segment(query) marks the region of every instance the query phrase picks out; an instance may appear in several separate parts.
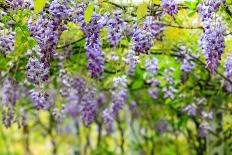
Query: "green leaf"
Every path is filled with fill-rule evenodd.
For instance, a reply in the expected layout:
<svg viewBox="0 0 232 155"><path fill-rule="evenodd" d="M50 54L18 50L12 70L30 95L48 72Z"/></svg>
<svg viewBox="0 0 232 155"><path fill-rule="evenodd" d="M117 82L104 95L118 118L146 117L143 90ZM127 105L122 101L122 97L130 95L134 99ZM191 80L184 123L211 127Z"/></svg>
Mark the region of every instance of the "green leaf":
<svg viewBox="0 0 232 155"><path fill-rule="evenodd" d="M190 10L188 13L188 17L191 17L195 15L196 11L197 10Z"/></svg>
<svg viewBox="0 0 232 155"><path fill-rule="evenodd" d="M137 14L137 18L140 19L144 17L145 15L146 17L147 7L147 3L143 2L145 3L140 4L138 7L136 14Z"/></svg>
<svg viewBox="0 0 232 155"><path fill-rule="evenodd" d="M144 81L140 79L141 80L137 80L133 83L131 89L132 87L132 91L134 89L138 89L142 87L144 83Z"/></svg>
<svg viewBox="0 0 232 155"><path fill-rule="evenodd" d="M93 13L94 2L92 2L87 8L85 12L84 18L86 23L89 23L91 19L91 17Z"/></svg>
<svg viewBox="0 0 232 155"><path fill-rule="evenodd" d="M199 0L195 0L197 1L191 1L193 2L188 1L184 1L184 5L190 9L191 10L196 10L198 3L199 5Z"/></svg>
<svg viewBox="0 0 232 155"><path fill-rule="evenodd" d="M43 8L45 6L46 0L35 0L35 4L34 9L35 13L39 13Z"/></svg>

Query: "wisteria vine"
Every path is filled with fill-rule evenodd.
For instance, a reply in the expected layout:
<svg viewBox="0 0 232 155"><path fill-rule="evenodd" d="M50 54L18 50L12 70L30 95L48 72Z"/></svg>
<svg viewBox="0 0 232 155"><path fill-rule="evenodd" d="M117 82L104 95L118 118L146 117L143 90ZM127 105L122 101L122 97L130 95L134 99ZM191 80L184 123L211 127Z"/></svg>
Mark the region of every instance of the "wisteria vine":
<svg viewBox="0 0 232 155"><path fill-rule="evenodd" d="M141 20L133 17L133 21L128 21L125 17L125 11L121 8L111 12L99 12L95 4L88 22L86 19L86 12L91 4L83 2L79 3L66 0L55 0L50 3L48 1L44 8L35 16L33 13L34 7L34 3L29 0L24 1L16 0L11 0L9 10L1 10L0 23L0 52L6 60L15 50L15 37L17 34L15 23L12 19L6 19L7 15L19 9L25 9L31 14L26 20L27 25L28 37L36 42L34 46L29 49L25 50L27 63L25 66L25 79L23 84L29 97L33 107L38 111L43 110L50 110L55 120L60 123L64 120L65 116L70 117L76 121L80 117L84 125L88 127L94 122L100 119L103 121L108 131L112 132L114 129L114 121L118 118L125 108L127 103L132 95L131 90L135 91L137 87L141 85L146 88L146 93L152 101L156 101L160 99L167 101L177 98L179 83L175 74L176 70L172 67L163 65L163 60L153 55L159 53L152 50L158 45L157 40L163 40L158 36L163 36L165 32L165 24L162 24L162 17L166 14L175 21L175 17L178 13L178 3L174 0L162 0L160 7L163 12L157 17L150 15ZM203 32L200 38L199 43L206 60L206 67L212 74L217 73L225 47L225 40L224 36L226 29L223 24L223 20L217 14L220 6L225 5L225 1L218 1L210 0L205 3L198 4L198 13L202 22ZM66 59L69 59L67 55L57 49L62 34L69 31L69 24L74 24L83 34L85 41L84 51L87 59L87 63L79 73L74 75L71 71L67 69ZM20 97L21 90L18 89L19 85L14 78L9 77L5 77L2 90L2 106L3 108L2 121L5 126L9 127L16 121L20 127L26 125L26 119L24 111L16 115L16 104ZM193 103L186 106L180 111L193 118L197 117L202 120L198 128L198 136L202 138L207 136L208 132L212 130L207 120L213 120L213 113L204 111L203 100L196 98ZM198 64L195 60L200 60L200 56L193 57L195 50L187 49L180 45L180 50L175 51L178 55L176 60L180 63L179 70L188 75L192 73ZM116 69L115 76L108 81L110 83L107 87L108 101L103 93L103 86L97 85L106 79L107 73L104 68L110 63L114 63L112 68ZM57 85L55 89L64 101L61 107L57 107L55 102L52 99L52 94L49 90L50 84L54 81ZM227 80L231 78L232 74L232 60L231 55L228 55L225 61L225 72ZM167 131L166 121L165 123L158 122L157 128L160 133ZM57 73L51 67L55 61L58 61L59 72L56 79L52 76ZM146 82L137 84L132 81L137 78L142 79ZM110 51L111 57L109 58L105 56L107 52L105 46ZM85 70L85 66L88 71L88 75L84 76ZM123 43L126 42L128 46L123 47ZM108 37L101 37L106 33ZM70 56L74 51L69 51ZM9 70L9 76L13 72ZM122 47L122 51L117 50ZM122 64L118 61L122 59ZM137 74L143 74L142 77Z"/></svg>

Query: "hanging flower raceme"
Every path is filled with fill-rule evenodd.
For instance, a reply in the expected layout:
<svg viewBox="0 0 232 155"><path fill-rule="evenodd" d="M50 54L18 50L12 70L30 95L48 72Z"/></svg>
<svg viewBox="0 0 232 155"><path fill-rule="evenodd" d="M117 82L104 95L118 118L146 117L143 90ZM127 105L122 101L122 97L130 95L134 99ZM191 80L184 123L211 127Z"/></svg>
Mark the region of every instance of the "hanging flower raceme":
<svg viewBox="0 0 232 155"><path fill-rule="evenodd" d="M11 28L6 30L4 30L4 28L1 24L0 22L0 53L2 53L5 58L8 53L13 53L14 49L15 38L14 37L16 33L14 31L13 32Z"/></svg>
<svg viewBox="0 0 232 155"><path fill-rule="evenodd" d="M58 41L59 36L58 35L53 29L54 25L52 25L52 23L48 18L46 14L43 14L39 16L35 23L33 23L32 18L29 19L28 24L28 29L30 30L31 34L32 37L36 39L41 50L40 61L45 64L48 69L50 65L50 60L52 59L54 54L56 53L54 48Z"/></svg>
<svg viewBox="0 0 232 155"><path fill-rule="evenodd" d="M177 91L173 86L174 82L173 77L173 73L175 70L174 68L170 67L169 69L165 69L163 75L164 73L163 77L164 75L164 80L169 84L166 86L162 88L164 89L162 89L164 94L164 98L169 98L173 100L175 96L174 95Z"/></svg>
<svg viewBox="0 0 232 155"><path fill-rule="evenodd" d="M173 15L178 13L178 3L174 0L161 0L161 5L162 7L164 12L170 15Z"/></svg>
<svg viewBox="0 0 232 155"><path fill-rule="evenodd" d="M16 87L16 84L12 79L6 78L4 84L2 92L2 122L6 128L9 128L14 123L16 118L18 118L15 115L15 108L16 102L19 98L19 93Z"/></svg>
<svg viewBox="0 0 232 155"><path fill-rule="evenodd" d="M210 18L212 19L213 18L212 14L217 12L220 6L225 4L225 0L208 0L202 4L200 4L202 3L198 4L198 14L199 14L202 21L206 20Z"/></svg>
<svg viewBox="0 0 232 155"><path fill-rule="evenodd" d="M37 58L30 58L27 65L26 66L27 72L26 74L27 80L32 82L37 85L41 82L44 82L48 80L48 75L49 71L48 68L45 67L45 64L41 63Z"/></svg>
<svg viewBox="0 0 232 155"><path fill-rule="evenodd" d="M84 33L86 37L86 44L85 49L86 47L86 53L88 61L87 67L88 65L88 70L90 74L93 78L96 78L100 76L100 75L104 70L104 60L103 58L105 54L104 53L101 49L101 44L100 31L105 25L106 23L105 18L97 14L93 14L91 18L91 20L87 25L84 21L84 24L83 22L81 28Z"/></svg>
<svg viewBox="0 0 232 155"><path fill-rule="evenodd" d="M66 113L72 117L75 118L78 116L80 107L81 99L81 98L85 92L86 90L86 81L83 79L78 75L73 79L71 79L71 83L67 85L70 85L69 91L67 92L68 96L67 98L68 100L68 105L66 105L65 110L64 109L65 113Z"/></svg>
<svg viewBox="0 0 232 155"><path fill-rule="evenodd" d="M11 11L12 10L14 10L23 8L23 1L21 0L8 0L7 2L9 3Z"/></svg>
<svg viewBox="0 0 232 155"><path fill-rule="evenodd" d="M211 74L216 72L220 63L222 53L223 53L225 47L224 42L225 42L224 38L224 34L226 30L222 23L220 18L216 16L216 12L217 12L220 6L225 4L225 0L221 1L210 0L206 2L198 5L198 12L201 18L203 25L204 33L201 37L199 41L200 46L201 46L205 56L207 63L205 67L209 69ZM215 14L215 16L212 15Z"/></svg>
<svg viewBox="0 0 232 155"><path fill-rule="evenodd" d="M191 58L188 56L186 56L183 61L183 64L182 64L180 69L184 72L188 73L192 71L195 66L195 64L192 60L191 62Z"/></svg>
<svg viewBox="0 0 232 155"><path fill-rule="evenodd" d="M134 31L132 38L132 50L139 54L142 53L148 54L148 52L151 48L153 45L152 39L152 35L151 32L149 32L145 30L140 28L136 28Z"/></svg>
<svg viewBox="0 0 232 155"><path fill-rule="evenodd" d="M223 26L220 19L218 18L217 18L215 23L213 20L209 19L208 20L203 22L204 33L201 37L199 43L202 48L207 62L205 67L209 69L211 74L216 72L218 68L219 63L220 65L221 55L223 54L225 47L225 43L224 34L226 29Z"/></svg>
<svg viewBox="0 0 232 155"><path fill-rule="evenodd" d="M103 120L105 125L106 125L108 131L111 132L113 131L114 127L114 119L115 119L113 115L112 114L112 109L104 109L102 113Z"/></svg>
<svg viewBox="0 0 232 155"><path fill-rule="evenodd" d="M156 22L153 16L147 16L145 21L143 23L143 29L151 33L152 34L152 38L155 39L163 32L164 28L164 27L163 25Z"/></svg>
<svg viewBox="0 0 232 155"><path fill-rule="evenodd" d="M156 99L158 98L159 92L158 87L160 84L161 83L157 80L155 80L151 82L151 86L148 90L148 94L151 98Z"/></svg>
<svg viewBox="0 0 232 155"><path fill-rule="evenodd" d="M89 126L95 119L95 115L98 109L98 107L97 100L95 95L95 91L94 87L87 87L86 81L79 76L76 76L71 82L68 87L69 87L68 96L68 103L64 108L63 112L69 115L74 119L76 119L79 114L80 114L82 120L85 126Z"/></svg>
<svg viewBox="0 0 232 155"><path fill-rule="evenodd" d="M45 64L48 69L50 65L50 60L56 55L55 46L57 45L59 37L60 37L61 33L67 29L66 26L68 20L71 20L72 12L72 11L68 6L68 4L66 0L61 3L59 0L54 0L51 4L47 3L49 7L49 14L52 16L48 17L43 11L38 18L34 23L31 17L28 21L28 29L30 30L31 34L31 35L38 43L42 53L40 58L41 62Z"/></svg>
<svg viewBox="0 0 232 155"><path fill-rule="evenodd" d="M47 103L49 95L49 94L45 92L44 94L43 90L38 91L34 90L31 90L31 97L34 108L38 110L42 109L46 109L48 105L48 101Z"/></svg>
<svg viewBox="0 0 232 155"><path fill-rule="evenodd" d="M112 110L114 117L116 117L121 109L122 109L127 100L127 95L128 95L126 90L124 89L118 89L116 90L112 93L113 97L112 102Z"/></svg>
<svg viewBox="0 0 232 155"><path fill-rule="evenodd" d="M2 94L2 102L3 106L12 107L12 108L14 107L19 96L18 97L18 92L16 88L16 86L13 80L11 79L6 78L5 80L3 89Z"/></svg>
<svg viewBox="0 0 232 155"><path fill-rule="evenodd" d="M72 16L73 10L68 6L69 2L68 0L63 0L62 2L59 0L53 0L49 8L49 12L51 16L50 18L52 21L55 28L59 30L65 29L67 28L62 28L62 26L65 26L60 24L64 23L67 23L67 21L72 19Z"/></svg>
<svg viewBox="0 0 232 155"><path fill-rule="evenodd" d="M212 129L207 122L204 122L200 124L198 130L198 137L203 138L207 136L209 131L212 130Z"/></svg>
<svg viewBox="0 0 232 155"><path fill-rule="evenodd" d="M154 58L151 59L149 58L145 60L145 65L146 71L154 75L155 75L158 69L158 59Z"/></svg>
<svg viewBox="0 0 232 155"><path fill-rule="evenodd" d="M139 56L137 56L135 55L135 51L131 50L129 50L126 56L126 58L123 58L123 60L125 63L126 64L127 64L129 68L128 73L128 75L132 76L134 73L136 68L136 64L139 64L140 60L139 61Z"/></svg>
<svg viewBox="0 0 232 155"><path fill-rule="evenodd" d="M110 18L107 25L108 39L109 42L113 48L116 48L116 45L118 45L122 37L123 26L123 22L121 18L122 18L122 11L120 10L113 12L113 15L111 19Z"/></svg>
<svg viewBox="0 0 232 155"><path fill-rule="evenodd" d="M85 126L89 126L94 120L95 119L95 115L98 109L98 105L95 97L95 90L93 89L90 89L86 90L86 91L82 97L81 101L80 110L82 120L85 125Z"/></svg>
<svg viewBox="0 0 232 155"><path fill-rule="evenodd" d="M114 85L115 89L112 92L112 103L109 108L103 110L103 120L106 125L109 132L113 131L113 122L118 115L120 110L122 110L123 107L127 101L128 94L126 82L126 76L121 76L123 77L118 77L114 78Z"/></svg>
<svg viewBox="0 0 232 155"><path fill-rule="evenodd" d="M227 55L227 57L225 61L225 64L224 64L226 72L226 76L229 78L232 77L232 55Z"/></svg>

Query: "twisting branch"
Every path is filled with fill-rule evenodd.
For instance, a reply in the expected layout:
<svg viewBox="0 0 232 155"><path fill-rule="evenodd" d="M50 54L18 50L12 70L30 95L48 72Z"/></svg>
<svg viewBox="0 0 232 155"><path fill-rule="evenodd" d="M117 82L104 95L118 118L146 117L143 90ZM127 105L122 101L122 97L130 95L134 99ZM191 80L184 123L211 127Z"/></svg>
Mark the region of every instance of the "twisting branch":
<svg viewBox="0 0 232 155"><path fill-rule="evenodd" d="M203 29L203 27L201 26L195 26L197 27L190 26L186 26L174 25L167 23L157 21L156 20L157 24L164 25L164 26L177 28L184 29Z"/></svg>
<svg viewBox="0 0 232 155"><path fill-rule="evenodd" d="M67 47L71 45L73 45L79 42L80 42L86 38L87 37L83 37L79 39L70 43L66 44L62 46L59 46L55 49L62 49Z"/></svg>

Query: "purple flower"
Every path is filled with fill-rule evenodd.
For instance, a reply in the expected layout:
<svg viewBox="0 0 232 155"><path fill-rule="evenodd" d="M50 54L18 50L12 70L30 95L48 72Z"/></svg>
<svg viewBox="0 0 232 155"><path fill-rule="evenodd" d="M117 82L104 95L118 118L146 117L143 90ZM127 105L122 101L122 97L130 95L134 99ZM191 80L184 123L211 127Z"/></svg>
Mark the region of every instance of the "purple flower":
<svg viewBox="0 0 232 155"><path fill-rule="evenodd" d="M88 24L84 23L82 24L81 28L87 38L86 44L85 49L86 47L86 51L88 62L87 66L90 74L93 78L96 78L100 76L100 75L104 70L104 60L103 58L105 54L102 52L101 47L101 41L100 34L99 34L102 27L105 26L105 23L101 16L97 14L93 14L91 18L91 20Z"/></svg>
<svg viewBox="0 0 232 155"><path fill-rule="evenodd" d="M203 138L207 136L209 131L212 130L212 129L207 122L204 122L200 124L198 130L198 136L201 138Z"/></svg>
<svg viewBox="0 0 232 155"><path fill-rule="evenodd" d="M132 38L132 50L138 53L138 54L143 53L149 54L148 53L148 52L151 48L153 45L152 38L152 34L149 32L145 30L138 28L137 27L134 31Z"/></svg>
<svg viewBox="0 0 232 155"><path fill-rule="evenodd" d="M162 119L163 120L159 120L156 124L156 131L161 134L167 131L167 122L166 121Z"/></svg>
<svg viewBox="0 0 232 155"><path fill-rule="evenodd" d="M103 117L102 115L104 123L106 126L108 131L111 132L113 131L114 127L114 116L112 115L112 111L108 109L104 109L102 113L103 113Z"/></svg>
<svg viewBox="0 0 232 155"><path fill-rule="evenodd" d="M149 58L145 60L145 65L146 71L154 75L155 75L158 69L158 59L155 58L151 59Z"/></svg>
<svg viewBox="0 0 232 155"><path fill-rule="evenodd" d="M196 116L197 112L197 110L198 108L193 104L189 105L186 106L186 107L181 110L186 113L188 114L186 115L192 116Z"/></svg>
<svg viewBox="0 0 232 155"><path fill-rule="evenodd" d="M202 3L198 4L198 13L200 16L202 21L204 21L204 20L209 18L213 18L213 13L216 13L218 10L220 6L220 5L224 5L225 3L225 1L223 0L215 1L217 0L209 0L207 1L202 4L200 4Z"/></svg>
<svg viewBox="0 0 232 155"><path fill-rule="evenodd" d="M164 80L170 84L174 84L173 76L173 72L176 70L174 68L170 67L169 69L165 69L163 74L164 78Z"/></svg>
<svg viewBox="0 0 232 155"><path fill-rule="evenodd" d="M112 108L112 112L115 118L117 116L119 112L123 107L124 105L127 101L127 97L128 95L126 90L121 88L120 88L116 90L112 93L113 96L111 108Z"/></svg>
<svg viewBox="0 0 232 155"><path fill-rule="evenodd" d="M23 1L21 0L9 0L10 8L11 9L13 10L20 9L23 7Z"/></svg>
<svg viewBox="0 0 232 155"><path fill-rule="evenodd" d="M119 86L121 86L125 88L127 87L127 80L125 75L118 77L114 77L113 80L115 89L116 88Z"/></svg>
<svg viewBox="0 0 232 155"><path fill-rule="evenodd" d="M158 86L160 85L160 82L156 80L154 82L153 80L151 86L148 90L148 95L154 99L157 99L159 94Z"/></svg>
<svg viewBox="0 0 232 155"><path fill-rule="evenodd" d="M26 74L27 80L32 81L33 81L33 83L37 85L41 82L43 81L47 81L48 79L49 68L46 68L45 64L40 62L40 61L36 59L38 58L30 58L27 65L26 66L27 71Z"/></svg>
<svg viewBox="0 0 232 155"><path fill-rule="evenodd" d="M45 92L44 94L43 90L38 91L32 90L31 91L31 97L34 108L38 110L43 109L47 109L48 103L49 94Z"/></svg>
<svg viewBox="0 0 232 155"><path fill-rule="evenodd" d="M14 36L15 36L15 32L14 32L9 29L10 30L0 30L0 53L2 53L5 58L6 54L11 53L14 51L14 45L15 41Z"/></svg>
<svg viewBox="0 0 232 155"><path fill-rule="evenodd" d="M10 107L14 108L13 107L15 106L16 102L19 97L19 93L13 80L11 79L7 79L9 78L5 79L4 86L2 92L2 102L3 106Z"/></svg>
<svg viewBox="0 0 232 155"><path fill-rule="evenodd" d="M141 61L139 61L139 56L137 56L135 55L135 51L131 50L127 53L126 59L123 59L123 60L129 67L128 75L132 76L133 75L135 71L136 65L137 64Z"/></svg>
<svg viewBox="0 0 232 155"><path fill-rule="evenodd" d="M224 3L219 1L217 2L213 0L210 0L203 4L199 4L198 7L198 11L200 15L203 25L204 33L201 37L199 41L199 45L200 45L204 53L206 60L206 68L208 68L209 69L211 74L217 72L218 67L220 63L221 57L224 51L225 48L224 41L225 43L224 34L226 30L221 21L219 17L215 16L214 20L212 14L217 12L218 9L220 5Z"/></svg>
<svg viewBox="0 0 232 155"><path fill-rule="evenodd" d="M161 0L161 5L163 9L164 12L170 15L173 15L178 13L178 5L176 1L174 0Z"/></svg>
<svg viewBox="0 0 232 155"><path fill-rule="evenodd" d="M212 120L213 118L213 112L209 112L209 113L203 111L201 114L204 119Z"/></svg>
<svg viewBox="0 0 232 155"><path fill-rule="evenodd" d="M107 25L108 39L109 42L113 48L116 48L116 45L118 45L122 37L123 26L123 22L121 18L122 18L122 11L120 10L114 12L112 18L110 19L109 20Z"/></svg>
<svg viewBox="0 0 232 155"><path fill-rule="evenodd" d="M151 33L152 34L152 38L155 39L159 36L158 35L162 33L164 29L164 26L162 24L158 24L155 20L153 16L147 16L145 21L143 23L143 29Z"/></svg>
<svg viewBox="0 0 232 155"><path fill-rule="evenodd" d="M227 57L225 61L225 64L224 64L226 72L226 75L229 79L232 75L232 56L231 55L227 55Z"/></svg>
<svg viewBox="0 0 232 155"><path fill-rule="evenodd" d="M188 73L192 71L195 66L195 63L192 61L190 56L189 55L185 55L185 57L183 61L183 64L182 64L180 69L184 72Z"/></svg>
<svg viewBox="0 0 232 155"><path fill-rule="evenodd" d="M92 89L87 92L85 93L84 94L81 100L80 110L82 121L84 122L85 126L88 126L94 121L95 117L95 113L96 113L98 109L98 105L95 98L95 90Z"/></svg>
<svg viewBox="0 0 232 155"><path fill-rule="evenodd" d="M174 93L178 91L172 86L167 86L169 87L165 87L162 89L164 94L164 98L169 98L173 100L174 98Z"/></svg>

